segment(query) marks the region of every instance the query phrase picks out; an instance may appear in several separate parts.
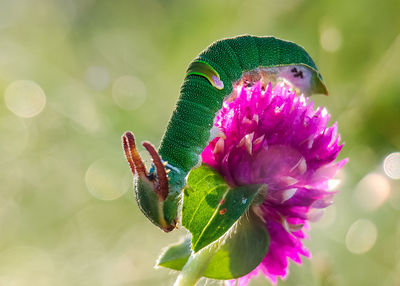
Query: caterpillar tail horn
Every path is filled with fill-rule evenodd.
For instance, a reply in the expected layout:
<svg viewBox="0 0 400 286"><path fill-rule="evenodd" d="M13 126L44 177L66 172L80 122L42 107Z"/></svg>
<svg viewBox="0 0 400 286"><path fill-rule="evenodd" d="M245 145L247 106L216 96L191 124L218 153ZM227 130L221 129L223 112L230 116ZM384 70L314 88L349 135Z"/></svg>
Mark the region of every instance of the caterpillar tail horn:
<svg viewBox="0 0 400 286"><path fill-rule="evenodd" d="M137 177L135 184L135 193L137 202L141 211L145 214L147 218L165 232L169 232L176 228L176 216L171 216L171 211L169 207L168 200L169 189L167 172L163 163L159 155L152 144L148 142L143 142L143 146L149 153L155 167L155 173L148 173L144 164L136 147L135 141L133 133L126 131L122 137L123 147L125 155L133 175Z"/></svg>

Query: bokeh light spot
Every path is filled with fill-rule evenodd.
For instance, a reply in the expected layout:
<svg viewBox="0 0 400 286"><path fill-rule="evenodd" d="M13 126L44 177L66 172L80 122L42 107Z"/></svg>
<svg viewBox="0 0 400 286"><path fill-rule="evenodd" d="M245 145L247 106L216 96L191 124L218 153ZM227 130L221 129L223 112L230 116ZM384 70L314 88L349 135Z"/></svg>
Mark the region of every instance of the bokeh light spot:
<svg viewBox="0 0 400 286"><path fill-rule="evenodd" d="M323 49L328 52L335 52L340 49L340 48L342 44L342 36L340 31L335 27L334 28L333 26L322 29L320 35L320 44Z"/></svg>
<svg viewBox="0 0 400 286"><path fill-rule="evenodd" d="M382 175L375 173L370 173L361 180L356 187L354 194L356 202L363 208L368 211L372 211L376 209L382 205L388 198L390 194L391 188L390 184L387 178Z"/></svg>
<svg viewBox="0 0 400 286"><path fill-rule="evenodd" d="M108 86L110 82L110 76L108 71L106 68L98 66L92 66L87 69L85 77L87 84L93 88L100 91L103 90L108 87Z"/></svg>
<svg viewBox="0 0 400 286"><path fill-rule="evenodd" d="M374 245L376 241L377 237L377 229L374 223L366 219L359 219L352 224L348 231L346 235L346 246L349 251L356 254L362 254L368 252Z"/></svg>
<svg viewBox="0 0 400 286"><path fill-rule="evenodd" d="M5 96L4 100L8 109L18 116L24 118L29 118L33 117L37 115L44 109L46 102L46 97L44 92L40 86L36 83L32 81L28 80L16 80L9 84L5 92Z"/></svg>
<svg viewBox="0 0 400 286"><path fill-rule="evenodd" d="M86 184L90 194L96 198L102 200L114 200L120 197L128 190L126 182L127 179L126 172L120 172L120 169L113 160L103 158L91 164L89 168L87 169L85 177Z"/></svg>
<svg viewBox="0 0 400 286"><path fill-rule="evenodd" d="M115 102L120 108L128 110L133 110L139 108L144 102L146 98L146 89L144 83L136 77L128 75L117 78L113 84L112 91L112 96Z"/></svg>
<svg viewBox="0 0 400 286"><path fill-rule="evenodd" d="M387 176L391 178L392 179L400 179L400 152L396 152L388 155L385 159L383 165L384 170Z"/></svg>

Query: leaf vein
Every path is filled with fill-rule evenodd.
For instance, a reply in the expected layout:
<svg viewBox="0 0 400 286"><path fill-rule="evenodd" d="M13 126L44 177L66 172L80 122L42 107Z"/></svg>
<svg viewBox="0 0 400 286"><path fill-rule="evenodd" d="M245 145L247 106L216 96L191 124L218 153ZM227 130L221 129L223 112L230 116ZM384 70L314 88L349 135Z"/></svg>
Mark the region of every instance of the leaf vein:
<svg viewBox="0 0 400 286"><path fill-rule="evenodd" d="M203 197L197 206L196 210L194 211L192 216L188 224L187 225L188 228L190 228L190 226L195 216L202 204L206 197L206 196L203 196ZM209 194L216 189L221 186L227 186L224 184L219 184L217 185L216 185L207 192L207 195Z"/></svg>
<svg viewBox="0 0 400 286"><path fill-rule="evenodd" d="M203 229L196 242L196 243L193 244L193 248L195 248L200 240L211 223L213 219L217 214L220 208L220 205L218 205L218 206L213 213L207 224ZM230 188L228 188L225 192L223 196L222 195L222 200L225 199L225 198L230 190Z"/></svg>

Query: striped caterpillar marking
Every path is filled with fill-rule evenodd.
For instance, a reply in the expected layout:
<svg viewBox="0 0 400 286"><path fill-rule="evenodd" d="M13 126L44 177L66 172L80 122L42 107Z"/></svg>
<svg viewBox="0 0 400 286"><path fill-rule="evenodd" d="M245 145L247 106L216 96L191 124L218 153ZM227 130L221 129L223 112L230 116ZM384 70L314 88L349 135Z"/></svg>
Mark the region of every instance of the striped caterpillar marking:
<svg viewBox="0 0 400 286"><path fill-rule="evenodd" d="M161 143L157 157L153 151L151 155L155 166L149 173L140 174L136 186L136 194L139 207L150 220L165 231L169 231L174 228L176 221L179 195L185 184L185 179L189 171L197 164L200 154L209 141L215 115L221 108L224 99L232 93L234 84L240 80L247 80L254 81L260 79L274 80L281 78L288 81L301 92L310 95L316 93L328 94L326 88L315 64L311 58L303 48L294 43L271 37L258 37L246 35L220 40L213 43L206 49L190 64L180 92L180 96ZM124 148L128 161L133 162L130 169L137 169L136 164L132 158L132 145L129 144L128 136L125 132L124 139L128 144ZM158 162L164 162L165 168L168 172L168 179L160 173L160 166ZM168 180L168 189L159 187L164 185ZM145 143L147 150L149 143Z"/></svg>

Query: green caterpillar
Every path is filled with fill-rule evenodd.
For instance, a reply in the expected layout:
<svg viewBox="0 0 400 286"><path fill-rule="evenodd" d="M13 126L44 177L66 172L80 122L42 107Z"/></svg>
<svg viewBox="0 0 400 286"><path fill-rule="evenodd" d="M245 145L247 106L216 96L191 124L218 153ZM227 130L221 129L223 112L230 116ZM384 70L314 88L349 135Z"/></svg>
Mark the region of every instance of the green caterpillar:
<svg viewBox="0 0 400 286"><path fill-rule="evenodd" d="M180 96L163 138L158 153L149 142L142 143L153 159L153 166L148 173L136 148L132 132L126 132L122 137L125 154L133 174L137 174L135 193L138 204L143 213L156 225L166 232L173 230L176 226L179 201L179 196L186 182L186 177L190 170L198 163L200 154L210 140L210 133L216 113L221 109L223 100L233 92L233 85L239 81L250 83L258 80L271 81L283 80L288 82L302 93L309 95L316 93L327 94L327 90L320 74L314 62L303 48L294 43L271 37L259 37L246 35L216 41L206 49L190 64L180 92Z"/></svg>

